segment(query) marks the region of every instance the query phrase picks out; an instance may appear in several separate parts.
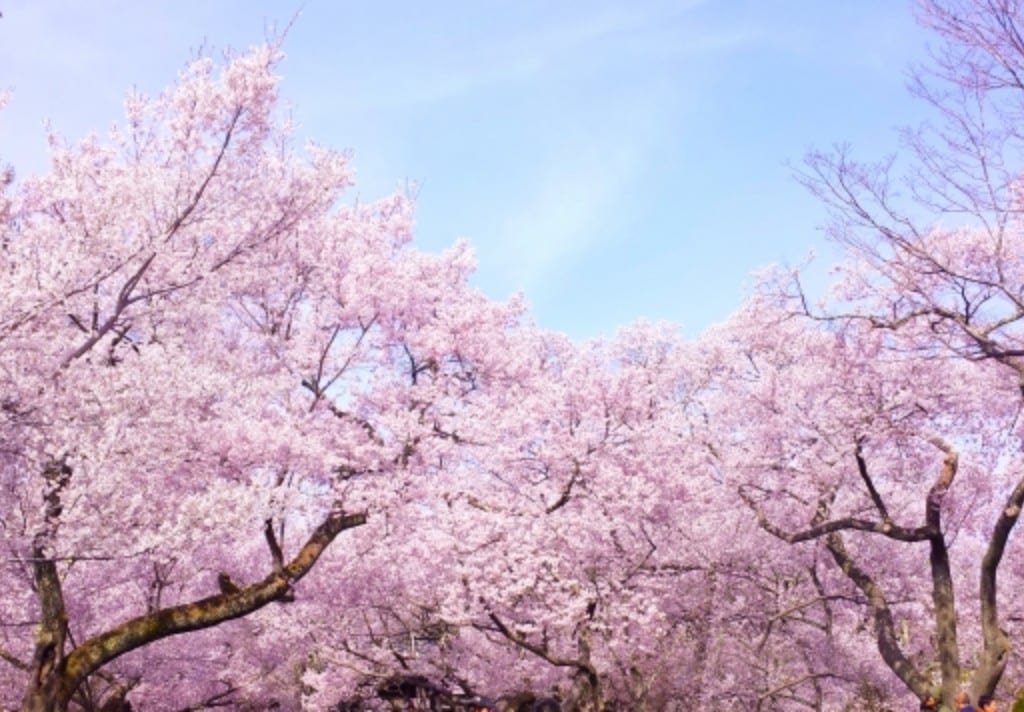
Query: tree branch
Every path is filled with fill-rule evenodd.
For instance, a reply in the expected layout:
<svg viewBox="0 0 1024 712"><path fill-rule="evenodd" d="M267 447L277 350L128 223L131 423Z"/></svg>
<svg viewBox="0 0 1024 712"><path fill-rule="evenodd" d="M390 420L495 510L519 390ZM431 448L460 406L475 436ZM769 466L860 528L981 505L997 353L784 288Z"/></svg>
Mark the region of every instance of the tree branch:
<svg viewBox="0 0 1024 712"><path fill-rule="evenodd" d="M920 696L928 693L928 681L901 651L896 634L892 614L884 593L874 580L850 557L839 535L834 533L827 536L825 540L826 547L841 570L861 591L866 597L873 616L875 637L881 656L888 666L911 691Z"/></svg>
<svg viewBox="0 0 1024 712"><path fill-rule="evenodd" d="M981 619L984 645L982 655L972 683L972 694L975 699L980 695L993 693L1001 678L1009 659L1010 641L1000 626L997 601L997 572L1010 534L1018 520L1024 500L1024 478L1021 478L1008 497L1005 505L997 520L980 567L980 591Z"/></svg>
<svg viewBox="0 0 1024 712"><path fill-rule="evenodd" d="M242 588L236 593L216 595L190 603L159 610L130 620L83 643L68 656L65 695L66 700L84 679L105 664L126 653L146 644L171 636L214 626L225 621L247 615L284 595L293 583L305 576L330 544L343 531L366 523L366 515L337 513L331 515L313 532L304 546L290 562L258 583Z"/></svg>
<svg viewBox="0 0 1024 712"><path fill-rule="evenodd" d="M573 668L586 675L594 690L598 690L599 678L593 665L581 659L562 658L551 655L544 647L530 642L520 635L509 629L492 611L487 615L500 634L511 642L556 667L566 667Z"/></svg>
<svg viewBox="0 0 1024 712"><path fill-rule="evenodd" d="M888 521L877 522L851 517L847 517L820 523L798 532L789 532L772 523L762 509L751 497L741 490L740 495L751 509L755 512L760 527L777 538L791 544L817 539L845 530L854 530L881 534L892 539L907 542L919 542L929 540L935 531L929 526L910 528L898 526Z"/></svg>
<svg viewBox="0 0 1024 712"><path fill-rule="evenodd" d="M28 671L30 669L30 665L2 648L0 648L0 659L5 661L17 668L24 671Z"/></svg>
<svg viewBox="0 0 1024 712"><path fill-rule="evenodd" d="M873 481L868 472L867 465L863 455L862 449L864 438L861 437L856 440L855 456L859 472L869 492L870 496L884 523L891 523L891 518L883 501L879 493L875 487Z"/></svg>
<svg viewBox="0 0 1024 712"><path fill-rule="evenodd" d="M571 497L573 487L577 482L580 476L580 465L578 461L574 460L572 474L569 480L562 490L557 500L552 504L545 508L545 512L550 515L568 503Z"/></svg>

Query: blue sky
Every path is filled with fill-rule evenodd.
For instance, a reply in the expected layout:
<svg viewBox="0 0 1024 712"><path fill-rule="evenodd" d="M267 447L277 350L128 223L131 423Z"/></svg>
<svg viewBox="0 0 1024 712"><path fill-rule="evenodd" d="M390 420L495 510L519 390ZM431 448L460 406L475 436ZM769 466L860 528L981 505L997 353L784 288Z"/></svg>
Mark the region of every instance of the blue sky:
<svg viewBox="0 0 1024 712"><path fill-rule="evenodd" d="M45 167L44 120L70 138L103 129L120 116L122 96L131 85L154 93L168 83L199 46L247 48L299 14L286 39L283 92L303 137L354 151L358 195L367 200L410 184L417 184L417 245L433 252L462 237L474 245L480 266L474 282L498 299L521 290L540 325L581 338L605 335L638 318L679 322L692 335L738 306L753 270L770 262L800 263L811 248L828 255L820 229L825 212L791 177L805 150L849 141L859 156L874 159L898 148L895 128L920 121L924 111L904 91L907 63L923 60L927 36L914 24L910 1L738 0L613 1L500 0L417 2L316 0L290 1L61 2L45 0L4 0L0 6L0 87L13 90L12 101L0 115L0 157L24 176Z"/></svg>

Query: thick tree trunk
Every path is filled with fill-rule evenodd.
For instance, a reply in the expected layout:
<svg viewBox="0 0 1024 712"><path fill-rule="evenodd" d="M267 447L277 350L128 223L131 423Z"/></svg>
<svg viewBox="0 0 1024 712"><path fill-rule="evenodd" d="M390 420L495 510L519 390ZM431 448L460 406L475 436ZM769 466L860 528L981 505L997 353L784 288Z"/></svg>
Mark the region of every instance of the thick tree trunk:
<svg viewBox="0 0 1024 712"><path fill-rule="evenodd" d="M712 622L718 591L718 581L717 572L711 567L705 574L705 588L707 592L701 605L700 616L696 625L697 629L695 635L694 666L690 677L691 681L690 693L698 708L703 708L709 704L708 687L705 680L710 656L713 629Z"/></svg>
<svg viewBox="0 0 1024 712"><path fill-rule="evenodd" d="M60 683L60 676L55 673L47 676L43 685L33 685L23 701L20 712L67 712L67 700L62 698L58 691Z"/></svg>
<svg viewBox="0 0 1024 712"><path fill-rule="evenodd" d="M65 712L70 695L65 685L67 660L65 654L67 619L60 582L55 563L45 556L41 547L36 547L33 553L35 558L33 565L36 587L41 609L41 620L36 632L36 645L30 670L31 676L26 694L21 707L21 712Z"/></svg>
<svg viewBox="0 0 1024 712"><path fill-rule="evenodd" d="M954 697L960 686L960 663L954 590L948 550L942 529L941 508L943 499L954 481L958 466L958 456L952 446L938 439L931 441L946 454L940 474L930 491L926 501L926 524L934 532L930 538L930 564L933 587L932 593L936 631L936 642L941 674L941 698L944 705L953 708Z"/></svg>
<svg viewBox="0 0 1024 712"><path fill-rule="evenodd" d="M36 594L39 604L40 620L35 632L35 648L29 669L31 677L22 705L22 712L65 712L70 695L66 688L66 665L65 648L67 641L68 619L59 572L56 563L49 552L49 546L56 537L63 508L61 496L71 479L72 471L63 461L52 461L42 473L46 484L45 497L45 525L36 533L32 548L32 570Z"/></svg>

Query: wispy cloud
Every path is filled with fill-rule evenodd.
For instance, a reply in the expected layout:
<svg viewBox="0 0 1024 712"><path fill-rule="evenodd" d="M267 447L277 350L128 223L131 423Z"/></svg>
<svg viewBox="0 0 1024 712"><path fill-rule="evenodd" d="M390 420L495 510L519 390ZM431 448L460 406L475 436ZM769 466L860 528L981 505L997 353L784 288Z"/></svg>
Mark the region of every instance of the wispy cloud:
<svg viewBox="0 0 1024 712"><path fill-rule="evenodd" d="M345 37L356 42L348 48L355 63L366 67L367 71L338 73L334 66L323 69L332 73L331 82L339 83L350 106L364 111L410 107L441 101L510 82L521 82L542 75L565 62L598 64L614 51L628 51L649 54L665 51L690 54L724 51L751 41L751 32L710 33L686 25L686 15L705 4L705 0L664 2L660 1L628 4L593 2L584 7L538 2L523 2L506 5L506 13L481 14L469 31L459 25L473 22L460 17L464 10L439 6L437 16L430 19L434 31L412 37L402 35L402 26L380 29L389 34L372 45L361 45L362 37ZM380 53L380 44L402 46L402 50L389 55ZM373 60L365 63L358 61L362 53L373 54ZM305 31L301 24L295 32Z"/></svg>
<svg viewBox="0 0 1024 712"><path fill-rule="evenodd" d="M577 54L591 66L576 66L571 70L581 75L605 73L600 94L587 97L592 102L566 103L558 117L562 133L558 147L541 156L529 187L503 220L495 243L481 251L499 264L507 285L539 298L547 282L560 272L570 271L572 262L610 240L631 239L623 231L630 222L634 202L629 198L649 176L665 145L686 129L684 118L702 102L701 93L708 88L689 71L688 61L744 49L763 40L761 31L755 27L712 32L695 22L688 23L685 14L701 2L680 10L678 3L674 7L653 5L632 13L620 7L597 19L551 27L534 36L509 40L509 46L533 47L536 67L547 68L555 63L552 57Z"/></svg>
<svg viewBox="0 0 1024 712"><path fill-rule="evenodd" d="M606 229L623 204L623 197L637 177L651 147L644 142L613 141L607 136L577 136L574 142L548 158L525 201L509 214L498 231L493 257L513 287L531 294L539 294L552 274L582 252L592 248L608 235Z"/></svg>

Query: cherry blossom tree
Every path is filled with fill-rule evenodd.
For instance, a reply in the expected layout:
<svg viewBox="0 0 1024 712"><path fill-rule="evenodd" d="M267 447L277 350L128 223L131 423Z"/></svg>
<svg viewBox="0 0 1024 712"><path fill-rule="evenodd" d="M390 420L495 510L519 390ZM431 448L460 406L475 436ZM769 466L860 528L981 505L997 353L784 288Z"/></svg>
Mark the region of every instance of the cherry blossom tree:
<svg viewBox="0 0 1024 712"><path fill-rule="evenodd" d="M957 618L952 590L970 585L965 569L985 556L982 519L993 515L990 481L1013 472L1017 440L1009 435L1016 417L1016 382L1000 380L998 372L973 373L974 365L921 356L916 351L888 351L887 335L860 323L837 331L795 321L791 311L755 306L716 335L735 357L719 392L718 424L732 436L718 439L725 472L764 530L800 551L818 541L837 569L832 575L821 571L822 596L832 598L836 621L846 619L846 633L872 629L882 659L910 689L921 695L933 685L928 669L942 656L943 632L955 635ZM966 489L963 499L954 498L953 482ZM938 645L933 649L928 637L938 629ZM926 623L931 611L936 617L931 626ZM836 580L839 571L850 581Z"/></svg>
<svg viewBox="0 0 1024 712"><path fill-rule="evenodd" d="M344 201L351 179L349 156L311 144L299 150L277 106L276 47L195 62L159 97L128 96L123 124L73 144L51 135L49 172L16 182L10 170L0 180L0 706L36 711L235 706L322 709L413 677L467 695L555 694L575 710L663 710L677 700L727 708L815 710L878 708L902 695L937 690L947 704L965 678L977 696L1024 675L1024 659L1011 647L1024 619L1024 605L1006 593L1024 585L1024 566L1012 538L1024 498L1024 267L1020 166L1024 55L1020 4L1010 0L923 0L920 17L944 42L911 88L938 110L936 123L906 134L912 177L901 194L888 166L858 164L847 151L810 156L806 180L834 212L833 236L847 250L827 297L815 301L802 287L800 271L766 272L752 298L728 320L689 344L670 327L635 324L608 341L580 344L528 325L519 302L493 303L466 285L473 261L465 244L432 256L411 249L412 204L401 194L370 203Z"/></svg>
<svg viewBox="0 0 1024 712"><path fill-rule="evenodd" d="M342 690L354 696L395 675L420 676L467 694L512 695L516 692L555 695L572 710L666 710L681 699L700 706L828 710L845 701L859 707L867 687L880 697L892 697L892 683L871 664L850 665L849 653L856 643L837 622L849 593L835 592L828 561L814 553L782 550L737 503L709 424L722 424L707 409L707 391L718 392L722 361L681 340L673 329L636 325L609 342L575 346L559 335L538 334L514 393L524 417L507 417L486 448L491 455L462 474L448 468L438 508L419 506L391 530L398 540L375 549L380 575L347 612L323 611L323 617L359 621L330 627L335 632L319 639L318 658L332 663L307 674L310 707L322 707ZM410 559L430 556L441 574L409 565L390 572L386 557L412 538L420 547Z"/></svg>
<svg viewBox="0 0 1024 712"><path fill-rule="evenodd" d="M418 490L460 445L462 424L484 423L477 408L503 387L502 359L514 350L518 304L492 304L465 284L472 262L464 245L434 257L410 249L411 204L401 196L347 206L338 199L351 182L348 156L313 145L297 152L286 121L276 115L278 50L265 46L217 63L202 57L187 68L174 86L154 99L132 93L125 102L126 118L103 139L93 135L74 145L52 135L50 171L16 185L8 172L0 212L0 506L4 548L0 594L1 703L26 710L107 709L136 689L146 699L225 700L242 682L212 677L208 688L183 686L172 659L204 656L177 637L189 632L196 645L214 645L215 636L193 633L250 615L255 627L271 625L278 611L304 598L303 579L327 559L335 538L404 502L416 502ZM273 645L228 645L239 656ZM139 673L147 655L164 663ZM245 623L227 626L243 636Z"/></svg>
<svg viewBox="0 0 1024 712"><path fill-rule="evenodd" d="M965 677L974 696L994 691L1015 659L1011 645L1020 621L1019 603L1004 593L1019 584L1019 565L1005 560L1024 497L1021 475L1024 291L1020 193L1024 50L1020 33L1022 6L1011 0L927 0L920 5L921 20L940 37L932 66L917 70L911 88L936 109L936 122L906 134L911 169L906 184L895 179L895 163L868 165L853 160L848 150L810 155L805 179L833 211L832 235L847 252L830 297L816 302L803 290L798 272L768 275L756 299L713 338L724 341L710 348L728 362L717 414L733 424L738 437L723 447L724 468L739 479L739 491L765 530L789 545L823 547L847 580L846 588L866 613L880 659L907 688L920 695L935 688L947 706Z"/></svg>

